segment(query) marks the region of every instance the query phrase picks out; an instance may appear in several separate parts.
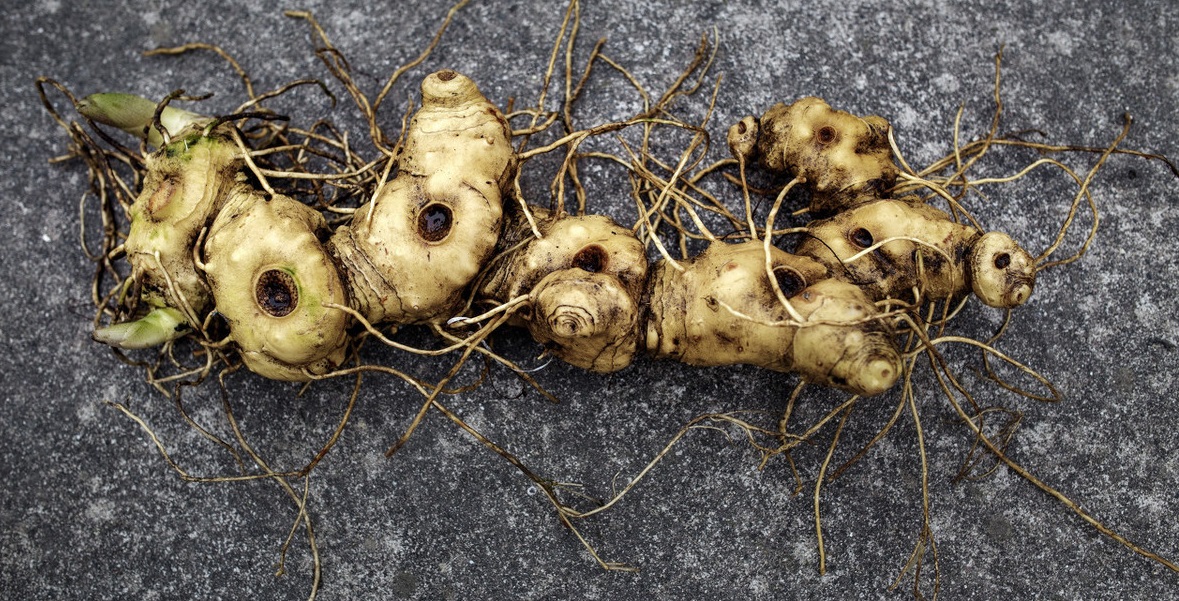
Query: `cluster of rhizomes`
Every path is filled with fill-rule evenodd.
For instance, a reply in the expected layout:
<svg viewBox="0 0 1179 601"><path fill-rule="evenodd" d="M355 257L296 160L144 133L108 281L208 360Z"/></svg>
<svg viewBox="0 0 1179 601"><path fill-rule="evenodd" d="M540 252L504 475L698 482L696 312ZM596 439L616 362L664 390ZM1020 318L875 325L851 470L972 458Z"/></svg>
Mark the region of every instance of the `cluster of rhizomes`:
<svg viewBox="0 0 1179 601"><path fill-rule="evenodd" d="M729 146L741 162L758 158L768 170L788 172L811 188L811 211L832 216L812 223L793 255L759 240L739 243L716 242L692 260L648 262L647 249L630 230L601 215L569 215L509 201L518 166L507 121L467 77L446 69L428 76L422 84L422 105L407 127L396 171L346 223L332 230L318 211L292 198L260 190L246 182L244 157L227 126L184 113L170 131L170 140L149 157L143 188L130 212L131 229L124 245L142 301L153 310L138 320L98 328L95 338L118 347L157 345L206 323L211 312L222 315L246 368L271 379L303 381L339 368L358 324L447 324L459 313L511 305L509 322L526 328L548 353L578 367L602 373L620 370L641 354L703 366L742 364L798 373L806 380L869 396L889 389L902 373L888 310L889 299L952 298L973 290L988 305L1010 307L1025 301L1035 279L1032 259L1004 234L982 233L917 200L886 198L897 176L882 118L855 118L813 98L771 108L760 120L749 116L729 130ZM119 122L100 107L82 106L100 120Z"/></svg>
<svg viewBox="0 0 1179 601"><path fill-rule="evenodd" d="M232 139L230 126L189 114L171 121L170 142L148 157L144 187L130 211L131 231L123 246L145 304L153 309L143 318L97 329L95 338L121 348L156 345L201 327L212 310L224 318L246 368L277 380L303 381L335 370L344 360L354 322L410 324L443 321L462 306L466 288L492 255L501 225L503 191L510 187L515 167L507 121L466 76L445 69L429 76L422 83L422 105L410 123L398 159L398 174L384 183L347 224L332 230L318 211L288 196L267 193L247 183L244 154ZM79 109L90 118L134 130L140 125L126 122L102 95L85 99ZM161 115L167 128L168 109Z"/></svg>
<svg viewBox="0 0 1179 601"><path fill-rule="evenodd" d="M833 109L818 98L805 98L791 105L772 106L761 118L746 117L729 129L729 147L741 165L758 159L767 170L789 174L811 190L810 212L822 218L809 224L792 254L759 240L737 243L716 242L687 262L664 258L649 267L644 250L630 230L599 216L541 216L540 238L534 235L522 218L509 222L500 247L513 256L492 269L478 296L501 304L528 294L530 309L516 317L553 354L577 366L605 373L622 368L639 352L701 366L744 364L798 373L806 380L867 396L892 388L902 371L888 307L909 308L928 300L957 300L972 291L989 306L1008 308L1024 303L1031 294L1036 272L1034 259L1005 233L980 231L915 197L889 198L898 175L888 140L888 123L880 117L861 118Z"/></svg>
<svg viewBox="0 0 1179 601"><path fill-rule="evenodd" d="M794 252L811 257L827 266L834 276L862 287L874 301L895 299L918 303L924 300L951 300L972 292L989 306L1009 309L1025 303L1033 290L1036 271L1035 259L1006 233L982 231L960 222L916 196L890 198L899 171L892 159L887 120L877 116L861 117L833 109L821 99L808 97L789 105L775 104L759 120L748 116L729 130L729 148L741 163L757 159L770 171L789 173L810 187L810 213L824 218L812 222Z"/></svg>

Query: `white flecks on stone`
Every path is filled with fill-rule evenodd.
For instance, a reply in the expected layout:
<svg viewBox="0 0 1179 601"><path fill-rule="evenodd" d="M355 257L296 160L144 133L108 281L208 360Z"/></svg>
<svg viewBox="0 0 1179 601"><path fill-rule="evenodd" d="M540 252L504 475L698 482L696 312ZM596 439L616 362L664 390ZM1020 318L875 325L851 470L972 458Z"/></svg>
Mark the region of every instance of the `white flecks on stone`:
<svg viewBox="0 0 1179 601"><path fill-rule="evenodd" d="M1058 31L1048 34L1047 38L1050 45L1060 54L1066 56L1072 56L1075 42L1074 33Z"/></svg>

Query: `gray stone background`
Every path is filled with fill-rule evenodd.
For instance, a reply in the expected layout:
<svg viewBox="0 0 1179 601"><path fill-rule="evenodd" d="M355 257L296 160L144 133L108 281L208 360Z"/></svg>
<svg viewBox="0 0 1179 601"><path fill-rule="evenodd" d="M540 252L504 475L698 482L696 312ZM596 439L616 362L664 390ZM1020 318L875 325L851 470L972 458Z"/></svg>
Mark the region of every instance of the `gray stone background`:
<svg viewBox="0 0 1179 601"><path fill-rule="evenodd" d="M210 106L228 108L242 101L241 86L222 62L209 54L144 58L141 50L195 41L218 43L242 62L263 90L300 77L328 77L311 52L306 25L281 16L286 7L313 10L372 93L394 67L417 54L445 13L431 2L308 1L301 4L214 2L71 3L6 3L0 36L0 150L7 173L0 181L0 223L9 236L0 265L0 479L0 597L15 599L302 598L310 592L311 560L303 530L295 534L285 576L274 577L279 551L296 516L291 503L273 482L186 484L169 469L141 429L103 401L129 402L160 434L177 460L199 475L234 474L229 456L186 428L168 401L90 338L89 264L78 248L78 202L87 181L80 163L50 165L66 139L38 103L32 80L47 74L80 94L117 89L157 98L176 88L217 94ZM828 574L819 576L811 492L829 433L794 455L806 488L796 496L788 464L779 457L761 471L749 446L710 429L690 433L635 491L612 510L579 525L605 558L639 566L638 574L601 571L522 475L437 414L431 414L402 453L387 461L382 450L402 432L421 401L407 386L388 378L370 377L342 441L312 475L309 492L323 568L321 599L828 599L912 597L910 578L889 592L921 528L920 477L915 430L908 417L858 465L822 489ZM1050 142L1105 145L1118 133L1125 111L1136 119L1125 146L1179 157L1179 7L1168 0L1112 3L1082 0L1032 9L1021 2L603 2L584 6L580 57L597 37L608 36L607 52L652 89L662 89L689 58L701 34L715 30L722 40L713 73L724 76L711 129L720 140L729 123L778 101L815 93L846 110L888 116L911 163L925 163L948 151L954 111L964 102L963 137L977 137L990 120L994 52L1004 44L1005 130L1039 129ZM977 354L951 349L950 362L984 400L1025 412L1010 455L1122 534L1173 559L1179 559L1179 408L1174 401L1179 335L1175 303L1179 183L1161 163L1114 156L1092 186L1103 216L1099 238L1082 262L1046 272L999 347L1050 377L1066 396L1061 404L1040 404L1001 394L979 376ZM1004 468L982 482L951 482L970 437L923 369L917 382L930 464L931 508L944 599L1176 598L1179 576L1103 537L1056 501ZM546 477L579 483L599 498L632 477L690 417L708 411L781 410L795 378L740 368L701 370L644 361L614 376L591 376L555 363L535 375L562 403L551 404L500 369L475 393L447 399L449 406ZM437 52L401 84L381 117L392 132L421 75L448 66L470 74L494 102L533 102L564 5L553 2L477 2L462 11ZM314 453L340 417L350 383L330 382L297 397L298 388L241 374L230 378L231 399L249 439L278 467L298 467ZM981 218L1039 250L1050 240L1074 189L1063 176L1046 172L974 200ZM582 123L629 114L638 106L617 76L604 72L577 112ZM835 457L845 461L889 416L898 399L895 392L857 408ZM591 169L592 207L627 216L627 184ZM224 431L217 392L207 387L186 397L196 418ZM973 305L953 324L957 332L982 337L993 331L1000 315ZM840 397L812 389L802 412L814 419ZM992 162L987 173L1009 174L1029 157L1013 152ZM304 110L327 110L321 96L304 90L287 101ZM427 374L439 366L388 353L384 359ZM547 175L537 175L527 192L543 202ZM332 115L354 127L346 102ZM1063 157L1083 170L1093 157ZM528 345L509 334L500 345ZM528 349L507 353L528 362Z"/></svg>

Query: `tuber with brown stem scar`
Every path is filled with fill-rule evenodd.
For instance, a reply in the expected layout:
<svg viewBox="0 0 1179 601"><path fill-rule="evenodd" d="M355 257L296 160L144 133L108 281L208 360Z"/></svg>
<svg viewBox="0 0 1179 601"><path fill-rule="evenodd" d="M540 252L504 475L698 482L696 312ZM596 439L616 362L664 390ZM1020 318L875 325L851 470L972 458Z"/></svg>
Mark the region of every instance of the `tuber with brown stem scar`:
<svg viewBox="0 0 1179 601"><path fill-rule="evenodd" d="M629 229L621 227L608 217L597 215L564 215L531 206L541 238L536 238L521 210L512 213L501 240L502 252L479 287L479 296L486 302L501 304L527 296L527 308L515 313L512 324L527 327L534 339L545 346L547 352L575 366L601 373L617 371L630 364L638 348L640 302L647 278L648 266L644 247Z"/></svg>
<svg viewBox="0 0 1179 601"><path fill-rule="evenodd" d="M745 162L759 156L762 164L771 171L789 174L806 182L811 191L809 210L819 214L834 213L879 197L895 183L899 171L892 159L888 138L889 123L880 116L859 117L844 111L835 110L819 97L805 97L789 105L779 103L769 108L760 118L746 117L729 129L728 141L731 152Z"/></svg>
<svg viewBox="0 0 1179 601"><path fill-rule="evenodd" d="M860 286L874 299L909 298L916 288L919 298L951 299L973 291L987 306L1010 308L1023 304L1030 296L1035 283L1036 267L1031 255L1006 234L999 232L982 233L974 227L953 221L948 214L915 198L882 199L847 210L827 219L812 222L807 226L808 236L800 241L795 252L814 258L827 266L834 275Z"/></svg>
<svg viewBox="0 0 1179 601"><path fill-rule="evenodd" d="M502 198L511 183L516 163L505 118L479 91L471 79L448 69L430 75L421 83L422 105L408 126L395 177L382 185L372 200L356 210L350 225L339 227L327 246L343 269L353 306L370 322L419 323L445 321L462 305L464 291L492 255L501 226Z"/></svg>
<svg viewBox="0 0 1179 601"><path fill-rule="evenodd" d="M264 377L280 380L305 381L313 374L327 373L343 362L350 316L332 305L346 305L346 295L338 270L320 241L330 233L321 213L283 194L270 197L243 184L231 189L223 208L211 226L204 248L204 269L216 303L216 310L228 321L231 339L236 343L246 367Z"/></svg>
<svg viewBox="0 0 1179 601"><path fill-rule="evenodd" d="M131 227L124 249L146 301L153 306L189 307L194 317L206 308L210 299L209 291L193 262L192 250L201 231L217 213L242 164L240 154L232 142L220 135L212 136L193 133L176 140L148 158L143 188L130 212Z"/></svg>

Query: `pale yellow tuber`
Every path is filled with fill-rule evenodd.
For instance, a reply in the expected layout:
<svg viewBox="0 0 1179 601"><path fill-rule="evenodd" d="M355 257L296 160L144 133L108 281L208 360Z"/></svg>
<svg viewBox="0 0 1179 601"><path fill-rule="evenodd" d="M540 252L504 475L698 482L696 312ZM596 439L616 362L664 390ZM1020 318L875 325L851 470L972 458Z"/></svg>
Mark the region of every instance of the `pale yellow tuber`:
<svg viewBox="0 0 1179 601"><path fill-rule="evenodd" d="M251 370L270 379L303 381L336 368L344 359L349 314L331 305L347 305L346 292L336 267L320 240L328 235L326 220L315 210L282 194L269 197L245 185L235 186L210 229L203 251L205 259L204 269L213 292L217 310L229 324L231 339L237 344L244 364Z"/></svg>
<svg viewBox="0 0 1179 601"><path fill-rule="evenodd" d="M207 135L197 132L189 132L147 157L143 187L129 213L131 227L123 247L133 270L132 279L140 285L143 298L153 307L173 307L183 310L190 320L197 319L210 300L209 291L193 262L193 248L201 231L217 213L227 192L236 182L236 176L242 165L241 156L233 142L221 134Z"/></svg>
<svg viewBox="0 0 1179 601"><path fill-rule="evenodd" d="M508 124L498 109L487 101L469 78L446 69L428 76L422 83L422 105L409 124L399 162L397 175L378 190L373 200L357 209L350 225L339 227L328 246L344 270L350 296L357 310L370 322L416 323L445 321L461 305L463 292L491 256L500 232L504 191L509 187L516 166Z"/></svg>
<svg viewBox="0 0 1179 601"><path fill-rule="evenodd" d="M505 250L496 260L479 289L479 297L493 304L502 304L522 296L528 296L528 307L516 313L515 323L528 328L534 339L545 345L547 352L573 365L598 372L612 372L629 365L638 347L640 300L647 277L647 261L644 248L629 229L620 226L607 217L595 215L556 215L534 207L540 238L536 238L522 214L516 214L506 227L501 245Z"/></svg>
<svg viewBox="0 0 1179 601"><path fill-rule="evenodd" d="M973 227L953 221L948 214L917 199L882 199L847 210L830 218L813 222L807 226L808 236L799 243L795 252L812 257L828 266L833 275L860 286L874 299L895 298L914 300L918 298L949 299L973 291L988 305L1007 308L1023 304L1030 296L1035 280L1035 267L1033 258L1006 234L994 232L983 235Z"/></svg>
<svg viewBox="0 0 1179 601"><path fill-rule="evenodd" d="M876 395L893 386L901 372L900 358L892 339L892 331L870 299L856 286L828 277L827 268L815 261L770 247L770 268L775 282L799 321L779 298L767 274L765 249L760 241L738 244L716 243L678 270L664 260L653 267L649 285L650 306L646 323L646 348L653 356L701 366L748 364L778 371L798 372L806 381L828 385L863 395Z"/></svg>

